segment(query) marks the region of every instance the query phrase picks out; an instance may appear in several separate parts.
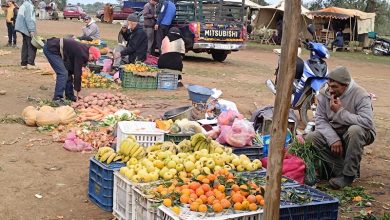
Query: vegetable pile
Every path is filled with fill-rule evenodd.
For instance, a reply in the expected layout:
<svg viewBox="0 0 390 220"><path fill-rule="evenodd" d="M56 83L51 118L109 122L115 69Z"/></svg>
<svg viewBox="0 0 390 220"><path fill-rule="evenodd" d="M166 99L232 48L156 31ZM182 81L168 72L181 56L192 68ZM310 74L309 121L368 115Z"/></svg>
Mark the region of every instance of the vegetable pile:
<svg viewBox="0 0 390 220"><path fill-rule="evenodd" d="M82 99L80 99L76 102L72 103L72 107L76 108L77 109L87 109L93 107L97 108L106 107L112 110L115 108L116 110L119 109L123 109L140 108L144 105L138 104L134 101L136 100L130 99L125 95L121 93L116 93L115 95L111 93L107 92L108 93L92 93Z"/></svg>

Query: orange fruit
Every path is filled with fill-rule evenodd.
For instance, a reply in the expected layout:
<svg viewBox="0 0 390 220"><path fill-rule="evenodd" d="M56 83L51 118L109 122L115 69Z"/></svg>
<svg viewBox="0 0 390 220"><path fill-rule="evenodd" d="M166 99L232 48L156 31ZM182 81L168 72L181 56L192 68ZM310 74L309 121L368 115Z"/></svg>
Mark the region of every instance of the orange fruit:
<svg viewBox="0 0 390 220"><path fill-rule="evenodd" d="M248 188L248 186L246 185L242 185L241 184L240 189L247 190Z"/></svg>
<svg viewBox="0 0 390 220"><path fill-rule="evenodd" d="M246 198L249 202L250 203L256 203L257 201L255 196L254 195L250 195Z"/></svg>
<svg viewBox="0 0 390 220"><path fill-rule="evenodd" d="M213 206L213 211L217 213L222 212L223 208L223 206L219 203L214 203Z"/></svg>
<svg viewBox="0 0 390 220"><path fill-rule="evenodd" d="M256 211L258 208L256 204L254 203L249 204L249 207L248 207L250 211Z"/></svg>
<svg viewBox="0 0 390 220"><path fill-rule="evenodd" d="M205 193L206 192L207 192L211 190L211 189L210 185L206 184L202 184L202 186L201 186Z"/></svg>
<svg viewBox="0 0 390 220"><path fill-rule="evenodd" d="M221 200L225 198L225 194L218 191L215 195L216 199Z"/></svg>
<svg viewBox="0 0 390 220"><path fill-rule="evenodd" d="M190 197L188 195L184 194L182 196L181 194L180 201L180 202L184 204L188 204L190 199Z"/></svg>
<svg viewBox="0 0 390 220"><path fill-rule="evenodd" d="M262 197L264 196L258 195L255 196L255 197L258 204L260 204L261 200L265 199Z"/></svg>
<svg viewBox="0 0 390 220"><path fill-rule="evenodd" d="M229 173L227 169L221 169L219 173L222 175L227 175Z"/></svg>
<svg viewBox="0 0 390 220"><path fill-rule="evenodd" d="M189 187L186 183L185 185L182 185L181 187L182 191L184 189L189 189Z"/></svg>
<svg viewBox="0 0 390 220"><path fill-rule="evenodd" d="M242 210L243 208L241 203L238 202L234 204L234 209L237 210Z"/></svg>
<svg viewBox="0 0 390 220"><path fill-rule="evenodd" d="M240 188L237 184L233 184L235 185L232 185L232 189L235 193L236 192L240 190Z"/></svg>
<svg viewBox="0 0 390 220"><path fill-rule="evenodd" d="M188 195L188 197L191 193L192 192L188 189L185 188L180 192L184 195Z"/></svg>
<svg viewBox="0 0 390 220"><path fill-rule="evenodd" d="M242 203L243 207L244 210L245 208L245 210L249 208L249 203L250 205L249 201L245 199Z"/></svg>
<svg viewBox="0 0 390 220"><path fill-rule="evenodd" d="M216 178L217 177L213 174L209 174L208 176L207 174L207 178L211 181L214 181Z"/></svg>
<svg viewBox="0 0 390 220"><path fill-rule="evenodd" d="M199 198L194 201L200 204L203 204L203 200Z"/></svg>
<svg viewBox="0 0 390 220"><path fill-rule="evenodd" d="M180 207L176 206L172 207L171 209L175 214L179 215L180 213Z"/></svg>
<svg viewBox="0 0 390 220"><path fill-rule="evenodd" d="M220 203L220 200L216 199L215 199L212 204L219 203Z"/></svg>
<svg viewBox="0 0 390 220"><path fill-rule="evenodd" d="M215 197L213 196L209 196L207 199L207 204L212 205L214 200L215 200Z"/></svg>
<svg viewBox="0 0 390 220"><path fill-rule="evenodd" d="M190 210L193 211L198 211L198 209L200 205L199 203L195 202L194 202L190 204Z"/></svg>
<svg viewBox="0 0 390 220"><path fill-rule="evenodd" d="M210 180L206 178L205 177L202 181L202 183L207 184L211 183L210 182Z"/></svg>
<svg viewBox="0 0 390 220"><path fill-rule="evenodd" d="M196 182L192 182L189 184L189 188L195 191L196 190L200 187L200 183Z"/></svg>
<svg viewBox="0 0 390 220"><path fill-rule="evenodd" d="M172 205L172 200L168 198L163 200L163 205L168 206L166 207L171 207Z"/></svg>
<svg viewBox="0 0 390 220"><path fill-rule="evenodd" d="M220 200L220 202L224 209L225 208L230 208L231 204L229 200L225 199L221 199L223 200Z"/></svg>
<svg viewBox="0 0 390 220"><path fill-rule="evenodd" d="M204 191L201 187L196 190L196 194L198 197L202 195L204 195Z"/></svg>
<svg viewBox="0 0 390 220"><path fill-rule="evenodd" d="M202 200L202 204L206 204L207 202L207 196L206 195L202 195L198 198Z"/></svg>
<svg viewBox="0 0 390 220"><path fill-rule="evenodd" d="M190 196L190 198L194 199L194 200L198 198L198 197L195 193L191 193Z"/></svg>
<svg viewBox="0 0 390 220"><path fill-rule="evenodd" d="M198 210L199 212L203 212L203 213L207 212L207 206L203 204L201 204L200 206L199 204Z"/></svg>
<svg viewBox="0 0 390 220"><path fill-rule="evenodd" d="M259 204L262 206L266 205L265 204L265 200L261 200Z"/></svg>
<svg viewBox="0 0 390 220"><path fill-rule="evenodd" d="M208 197L213 196L215 196L215 193L214 192L210 190L211 191L208 191L204 194Z"/></svg>
<svg viewBox="0 0 390 220"><path fill-rule="evenodd" d="M196 180L201 181L207 177L203 175L198 175L196 178Z"/></svg>
<svg viewBox="0 0 390 220"><path fill-rule="evenodd" d="M225 186L223 185L218 185L217 189L221 192L225 192Z"/></svg>
<svg viewBox="0 0 390 220"><path fill-rule="evenodd" d="M233 196L232 194L231 200L235 203L242 203L244 198L243 197L241 194L237 193L236 192Z"/></svg>
<svg viewBox="0 0 390 220"><path fill-rule="evenodd" d="M234 179L234 175L231 173L230 172L227 176L227 179L231 180L229 179Z"/></svg>

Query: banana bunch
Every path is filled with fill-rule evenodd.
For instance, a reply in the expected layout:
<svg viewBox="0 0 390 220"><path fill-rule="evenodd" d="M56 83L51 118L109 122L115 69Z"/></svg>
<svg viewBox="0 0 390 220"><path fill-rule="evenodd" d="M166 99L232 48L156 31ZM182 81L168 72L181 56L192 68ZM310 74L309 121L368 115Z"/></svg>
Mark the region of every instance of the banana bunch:
<svg viewBox="0 0 390 220"><path fill-rule="evenodd" d="M198 151L203 149L207 149L209 153L210 151L211 143L211 139L206 137L205 135L201 133L197 133L191 137L191 145L193 149L193 152Z"/></svg>
<svg viewBox="0 0 390 220"><path fill-rule="evenodd" d="M159 142L155 143L156 144L150 146L146 148L146 152L148 153L153 152L157 152L161 151L161 147L163 143L162 142Z"/></svg>
<svg viewBox="0 0 390 220"><path fill-rule="evenodd" d="M132 158L140 159L146 156L146 152L144 148L139 145L133 137L129 136L129 137L122 141L120 145L120 149L118 153L118 155L122 157L122 162L126 163L128 161Z"/></svg>
<svg viewBox="0 0 390 220"><path fill-rule="evenodd" d="M186 153L188 152L192 152L192 145L190 140L184 139L184 140L180 142L177 146L178 152L182 152Z"/></svg>
<svg viewBox="0 0 390 220"><path fill-rule="evenodd" d="M173 154L177 154L178 149L177 148L176 144L170 141L166 141L162 143L161 148L162 151L169 151L173 153Z"/></svg>
<svg viewBox="0 0 390 220"><path fill-rule="evenodd" d="M100 161L101 162L105 162L108 164L109 164L113 161L117 161L123 158L115 152L111 147L100 147L98 151L95 156L95 159Z"/></svg>

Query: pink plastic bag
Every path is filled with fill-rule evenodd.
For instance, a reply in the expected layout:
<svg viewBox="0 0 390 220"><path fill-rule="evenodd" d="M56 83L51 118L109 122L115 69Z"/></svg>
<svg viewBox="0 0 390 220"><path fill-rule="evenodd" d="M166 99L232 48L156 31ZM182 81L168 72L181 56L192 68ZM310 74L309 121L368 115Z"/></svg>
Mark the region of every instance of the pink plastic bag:
<svg viewBox="0 0 390 220"><path fill-rule="evenodd" d="M73 131L72 131L68 133L65 140L64 147L67 150L74 152L88 151L92 151L93 149L91 145L78 138L77 137L75 132Z"/></svg>
<svg viewBox="0 0 390 220"><path fill-rule="evenodd" d="M227 135L226 141L230 146L237 147L252 146L252 141L256 134L253 127L252 123L246 120L236 118L233 123L232 127Z"/></svg>
<svg viewBox="0 0 390 220"><path fill-rule="evenodd" d="M227 139L226 141L228 133L230 133L231 128L232 127L227 125L224 125L220 126L220 134L218 138L215 140L221 144L227 144Z"/></svg>
<svg viewBox="0 0 390 220"><path fill-rule="evenodd" d="M104 59L103 64L102 72L109 73L111 70L112 62L114 62L110 59Z"/></svg>
<svg viewBox="0 0 390 220"><path fill-rule="evenodd" d="M218 119L218 123L220 126L223 125L227 125L231 126L236 118L241 119L245 118L243 117L244 116L233 110L229 110L224 112L223 112L219 115Z"/></svg>
<svg viewBox="0 0 390 220"><path fill-rule="evenodd" d="M145 64L152 65L157 65L158 63L158 57L156 57L152 55L148 54L146 60L144 62Z"/></svg>
<svg viewBox="0 0 390 220"><path fill-rule="evenodd" d="M300 183L300 184L304 184L305 170L305 165L304 161L300 158L296 156L287 154L284 158L283 161L282 175L294 180ZM268 157L264 157L261 161L264 168L267 168Z"/></svg>

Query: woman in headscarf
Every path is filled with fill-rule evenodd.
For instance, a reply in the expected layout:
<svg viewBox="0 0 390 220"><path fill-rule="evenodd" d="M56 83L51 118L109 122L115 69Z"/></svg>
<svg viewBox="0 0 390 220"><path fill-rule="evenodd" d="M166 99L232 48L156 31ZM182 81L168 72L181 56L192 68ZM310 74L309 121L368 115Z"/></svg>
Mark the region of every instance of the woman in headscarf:
<svg viewBox="0 0 390 220"><path fill-rule="evenodd" d="M185 53L185 45L181 33L179 29L175 27L171 27L166 37L163 39L161 47L161 54L158 61L158 68L163 69L169 69L179 71L181 72L183 68L183 64L182 60ZM182 85L180 81L181 81L181 76L179 73L179 85Z"/></svg>

